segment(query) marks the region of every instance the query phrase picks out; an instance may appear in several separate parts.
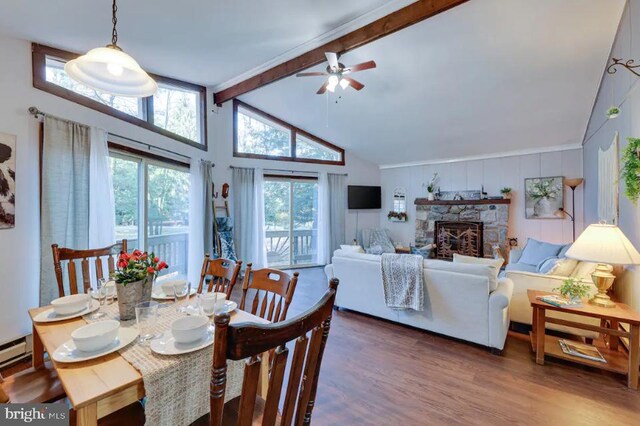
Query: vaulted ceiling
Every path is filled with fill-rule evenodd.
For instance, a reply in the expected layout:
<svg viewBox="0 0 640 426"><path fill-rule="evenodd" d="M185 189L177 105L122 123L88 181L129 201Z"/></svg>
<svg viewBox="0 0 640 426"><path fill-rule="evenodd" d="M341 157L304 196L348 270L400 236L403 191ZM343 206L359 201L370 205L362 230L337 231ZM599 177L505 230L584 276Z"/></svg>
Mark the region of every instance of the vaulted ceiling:
<svg viewBox="0 0 640 426"><path fill-rule="evenodd" d="M566 145L580 145L624 5L624 0L472 0L455 8L343 55L342 62L348 65L374 59L379 67L353 75L367 86L361 92L337 90L335 95L316 96L321 79L290 77L241 96L243 100L380 165L426 161ZM149 71L210 86L223 87L292 57L409 4L412 0L273 0L267 1L245 0L223 1L197 0L119 0L119 44ZM3 0L0 6L0 33L75 51L82 52L110 41L111 0L69 0L47 1Z"/></svg>

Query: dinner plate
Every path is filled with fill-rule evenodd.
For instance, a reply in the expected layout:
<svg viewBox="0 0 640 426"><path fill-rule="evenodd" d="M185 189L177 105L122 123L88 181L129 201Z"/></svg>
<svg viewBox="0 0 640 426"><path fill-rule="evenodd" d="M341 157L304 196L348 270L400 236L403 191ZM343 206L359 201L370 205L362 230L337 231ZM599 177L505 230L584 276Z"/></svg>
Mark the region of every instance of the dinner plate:
<svg viewBox="0 0 640 426"><path fill-rule="evenodd" d="M172 295L167 295L162 292L163 291L159 291L157 292L153 292L152 294L152 298L158 300L174 300L174 296ZM196 294L196 289L192 288L189 296Z"/></svg>
<svg viewBox="0 0 640 426"><path fill-rule="evenodd" d="M173 337L170 331L166 332L162 337L150 341L150 349L157 354L166 355L179 355L197 351L206 347L213 343L214 334L213 331L213 326L208 329L206 337L198 341L189 344L177 343Z"/></svg>
<svg viewBox="0 0 640 426"><path fill-rule="evenodd" d="M52 359L57 362L68 363L72 363L81 362L101 357L122 349L137 339L138 333L137 329L135 327L129 328L120 327L117 338L108 346L98 351L90 352L81 351L77 348L72 339L69 340L57 348L52 355Z"/></svg>
<svg viewBox="0 0 640 426"><path fill-rule="evenodd" d="M236 310L238 306L236 302L227 300L226 302L225 300L225 305L224 309L215 313L230 313ZM197 310L197 308L191 305L186 308L186 313L189 315L198 315L202 314ZM212 316L215 314L212 314L208 316Z"/></svg>
<svg viewBox="0 0 640 426"><path fill-rule="evenodd" d="M51 322L62 321L75 318L80 317L97 310L100 308L99 302L95 300L91 300L92 305L91 308L88 307L76 313L65 315L60 315L56 314L52 307L40 313L33 318L33 322L44 323Z"/></svg>

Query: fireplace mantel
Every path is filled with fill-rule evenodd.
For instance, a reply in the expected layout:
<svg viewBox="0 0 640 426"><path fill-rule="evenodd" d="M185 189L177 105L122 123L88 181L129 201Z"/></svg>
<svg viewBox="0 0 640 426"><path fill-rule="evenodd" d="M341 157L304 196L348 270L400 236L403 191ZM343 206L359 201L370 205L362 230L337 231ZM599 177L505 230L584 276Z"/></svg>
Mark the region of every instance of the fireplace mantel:
<svg viewBox="0 0 640 426"><path fill-rule="evenodd" d="M425 198L417 198L414 202L415 205L427 205L425 206L434 205L481 205L510 204L512 200L508 199L493 199L471 200L429 200Z"/></svg>

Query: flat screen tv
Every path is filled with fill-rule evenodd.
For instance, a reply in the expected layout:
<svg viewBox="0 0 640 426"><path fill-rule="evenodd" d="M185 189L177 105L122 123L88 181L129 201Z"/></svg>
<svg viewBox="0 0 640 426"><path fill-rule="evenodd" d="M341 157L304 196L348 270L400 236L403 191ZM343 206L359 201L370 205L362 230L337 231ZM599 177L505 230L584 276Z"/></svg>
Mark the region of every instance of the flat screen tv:
<svg viewBox="0 0 640 426"><path fill-rule="evenodd" d="M381 209L381 187L377 186L349 186L348 187L348 209Z"/></svg>

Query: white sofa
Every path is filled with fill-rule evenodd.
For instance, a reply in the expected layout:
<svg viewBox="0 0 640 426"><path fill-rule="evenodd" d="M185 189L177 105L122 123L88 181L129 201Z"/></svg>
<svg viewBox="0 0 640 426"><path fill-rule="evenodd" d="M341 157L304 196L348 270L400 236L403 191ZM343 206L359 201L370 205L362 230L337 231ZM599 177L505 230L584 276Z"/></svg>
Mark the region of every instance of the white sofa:
<svg viewBox="0 0 640 426"><path fill-rule="evenodd" d="M495 270L488 266L456 263L436 260L425 260L423 271L425 287L425 309L421 312L409 310L392 310L385 305L381 271L381 256L337 250L332 259L332 264L326 266L325 271L329 277L337 277L340 281L340 287L336 297L336 306L368 314L396 322L450 336L486 346L499 351L503 349L510 321L509 314L509 305L513 286L509 278L495 278Z"/></svg>

